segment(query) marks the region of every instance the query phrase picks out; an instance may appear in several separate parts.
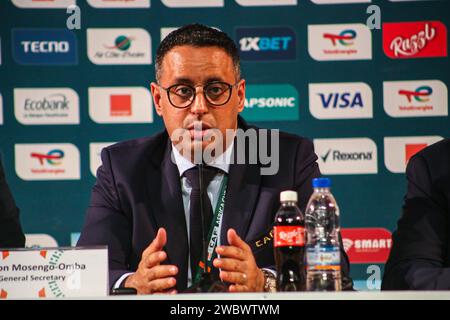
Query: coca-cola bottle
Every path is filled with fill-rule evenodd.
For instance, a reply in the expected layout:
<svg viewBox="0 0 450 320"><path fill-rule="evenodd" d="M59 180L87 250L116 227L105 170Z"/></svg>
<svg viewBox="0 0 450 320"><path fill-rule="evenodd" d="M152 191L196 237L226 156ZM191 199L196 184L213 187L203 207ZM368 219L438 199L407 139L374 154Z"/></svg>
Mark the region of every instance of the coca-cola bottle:
<svg viewBox="0 0 450 320"><path fill-rule="evenodd" d="M306 282L304 250L305 246L305 222L303 214L297 205L297 192L293 191L284 191L280 193L280 199L281 205L275 217L274 230L274 251L277 273L277 278L276 283L277 291L304 291Z"/></svg>

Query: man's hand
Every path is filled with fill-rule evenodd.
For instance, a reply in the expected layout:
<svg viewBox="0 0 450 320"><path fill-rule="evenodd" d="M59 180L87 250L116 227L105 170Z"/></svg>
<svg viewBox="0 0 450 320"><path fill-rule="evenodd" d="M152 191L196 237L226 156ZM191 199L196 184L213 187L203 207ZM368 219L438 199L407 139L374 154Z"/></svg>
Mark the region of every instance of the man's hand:
<svg viewBox="0 0 450 320"><path fill-rule="evenodd" d="M234 229L229 229L227 235L230 246L220 246L216 248L216 253L222 257L219 259L215 259L213 263L216 268L221 268L220 277L223 281L232 283L229 288L229 292L262 292L264 288L264 273L257 267L251 248L239 237Z"/></svg>
<svg viewBox="0 0 450 320"><path fill-rule="evenodd" d="M173 265L160 265L167 258L167 254L162 250L167 241L167 235L164 228L160 228L155 239L152 242L143 252L137 271L126 279L125 287L131 287L136 289L138 294L170 293L175 294L176 290L172 289L176 284L176 280L174 276L178 273L178 268Z"/></svg>

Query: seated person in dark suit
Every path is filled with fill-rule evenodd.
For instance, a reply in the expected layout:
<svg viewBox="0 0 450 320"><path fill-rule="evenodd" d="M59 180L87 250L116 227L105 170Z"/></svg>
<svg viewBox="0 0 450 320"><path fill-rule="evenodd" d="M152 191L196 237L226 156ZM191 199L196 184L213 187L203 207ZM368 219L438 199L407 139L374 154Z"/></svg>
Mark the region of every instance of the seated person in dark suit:
<svg viewBox="0 0 450 320"><path fill-rule="evenodd" d="M78 245L108 245L109 251L110 285L136 288L141 294L181 292L198 280L202 254L201 220L198 215L198 168L194 163L196 151L219 150L206 164L204 177L207 194L205 209L212 223L206 223L217 235L208 239L212 249L207 261L207 270L231 286L227 288L232 292L241 292L269 290L274 267L272 228L275 214L279 206L279 195L281 191L290 189L298 192L299 206L303 211L312 192L311 180L320 175L312 143L307 139L285 133L279 133L277 149L265 154L280 157L274 173L262 175L263 169L271 169L262 161L235 161L240 154L252 154L248 143L243 151L239 148L238 137L242 132L254 132L257 138L263 130L247 125L238 114L244 109L245 93L245 80L241 78L238 51L233 41L224 32L197 24L183 27L169 34L161 43L157 51L155 67L157 82L150 85L157 114L163 118L166 130L151 137L122 142L104 149L102 153L102 166L98 169L97 178ZM348 259L342 249L342 273L348 278L349 268ZM272 145L268 139L251 144L260 149ZM225 138L230 131L232 139L209 138L214 132ZM211 216L223 207L223 214ZM176 134L181 128L182 136Z"/></svg>
<svg viewBox="0 0 450 320"><path fill-rule="evenodd" d="M15 202L8 186L6 180L1 161L0 162L0 248L6 248L25 247L25 237L22 230L19 218L19 210L16 206Z"/></svg>
<svg viewBox="0 0 450 320"><path fill-rule="evenodd" d="M412 157L407 166L406 174L408 182L408 188L404 201L403 214L398 223L398 227L393 236L393 246L385 270L382 286L382 290L450 290L450 139L445 139L422 150Z"/></svg>

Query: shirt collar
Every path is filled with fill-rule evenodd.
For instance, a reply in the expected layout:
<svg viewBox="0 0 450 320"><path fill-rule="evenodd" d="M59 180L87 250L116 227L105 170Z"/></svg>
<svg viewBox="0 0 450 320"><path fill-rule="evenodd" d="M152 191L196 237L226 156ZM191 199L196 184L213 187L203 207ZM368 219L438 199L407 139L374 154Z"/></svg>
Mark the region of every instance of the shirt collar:
<svg viewBox="0 0 450 320"><path fill-rule="evenodd" d="M212 162L208 163L209 166L215 167L223 171L228 174L229 172L229 168L233 151L234 141L233 141L224 153L215 158ZM196 166L190 161L181 155L181 154L175 147L172 142L172 154L179 171L180 177L184 174L184 172Z"/></svg>

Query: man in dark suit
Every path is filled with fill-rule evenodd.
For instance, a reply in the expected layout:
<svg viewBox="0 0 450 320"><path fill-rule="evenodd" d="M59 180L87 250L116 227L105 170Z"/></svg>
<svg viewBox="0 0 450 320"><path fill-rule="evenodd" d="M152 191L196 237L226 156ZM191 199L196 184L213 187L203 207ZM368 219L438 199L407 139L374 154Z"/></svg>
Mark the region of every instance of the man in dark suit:
<svg viewBox="0 0 450 320"><path fill-rule="evenodd" d="M397 231L393 235L393 246L385 270L382 286L382 290L450 290L450 139L445 139L424 149L411 158L407 167L406 174L408 181L408 187L403 206L403 214L398 223Z"/></svg>
<svg viewBox="0 0 450 320"><path fill-rule="evenodd" d="M280 133L277 148L271 148L275 134L264 143L259 140L250 144L261 150L268 146L279 159L276 174L262 175L263 161L229 161L243 155L238 142L239 133L251 130L259 137L260 129L250 127L237 115L244 109L245 93L245 80L241 78L238 51L233 41L223 32L201 25L189 25L174 31L165 38L158 48L155 67L157 82L150 84L156 111L163 118L166 130L152 137L123 142L102 150L102 164L97 173L97 180L78 245L109 245L110 286L135 287L139 293L173 293L183 291L196 280L198 265L202 244L198 234L200 221L193 208L197 205L195 175L189 173L198 170L193 161L198 150L204 153L209 149L220 150L207 162L209 168L204 174L209 177L205 185L208 195L204 202L212 213L219 212L211 219L214 227L208 242L214 249L208 266L221 280L230 284L229 292L266 291L273 277L269 269L274 266L272 228L275 214L279 206L279 192L289 189L298 191L299 205L303 211L312 192L311 180L320 175L312 143L301 137ZM348 275L348 260L343 251L343 274ZM248 142L244 153L251 156L250 147ZM218 139L227 136L231 130L231 139ZM213 240L213 234L217 235L217 244Z"/></svg>
<svg viewBox="0 0 450 320"><path fill-rule="evenodd" d="M0 248L7 248L24 247L25 243L25 237L22 230L19 218L19 210L16 206L15 202L8 186L6 180L1 161L0 162Z"/></svg>

